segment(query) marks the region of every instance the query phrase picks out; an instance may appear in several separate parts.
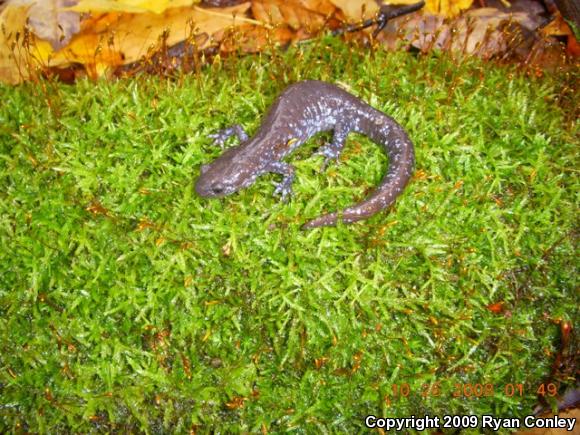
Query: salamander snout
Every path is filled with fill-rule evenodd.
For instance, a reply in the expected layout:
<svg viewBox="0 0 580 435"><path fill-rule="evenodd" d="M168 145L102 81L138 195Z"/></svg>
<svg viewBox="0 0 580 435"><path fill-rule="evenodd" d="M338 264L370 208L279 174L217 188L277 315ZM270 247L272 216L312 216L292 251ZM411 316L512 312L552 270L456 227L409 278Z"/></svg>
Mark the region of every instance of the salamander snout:
<svg viewBox="0 0 580 435"><path fill-rule="evenodd" d="M236 148L230 148L214 161L209 164L200 166L200 173L199 177L195 183L195 191L199 196L208 198L223 197L231 194L252 183L256 177L258 172L256 165L243 161L240 163Z"/></svg>
<svg viewBox="0 0 580 435"><path fill-rule="evenodd" d="M223 183L221 181L207 180L202 176L197 181L195 187L196 192L199 196L206 197L217 197L224 196L228 194L230 189Z"/></svg>

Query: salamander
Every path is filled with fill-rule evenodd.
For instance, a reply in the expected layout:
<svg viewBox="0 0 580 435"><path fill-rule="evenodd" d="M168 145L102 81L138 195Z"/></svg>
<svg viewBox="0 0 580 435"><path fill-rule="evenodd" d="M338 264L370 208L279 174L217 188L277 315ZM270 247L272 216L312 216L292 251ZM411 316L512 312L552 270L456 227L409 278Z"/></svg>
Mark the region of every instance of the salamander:
<svg viewBox="0 0 580 435"><path fill-rule="evenodd" d="M356 97L335 85L323 81L306 80L289 85L272 105L255 135L250 138L241 126L237 124L211 135L216 145L222 145L232 135L238 136L240 144L226 150L212 162L201 166L201 173L195 184L196 193L202 197L224 197L252 184L258 176L270 172L282 175L283 179L273 192L285 199L292 193L292 184L295 177L295 168L282 160L318 132L333 131L332 141L321 147L318 153L325 157L323 169L332 161L337 161L349 132L357 132L367 136L374 142L383 146L389 158L389 167L380 184L366 199L339 212L327 213L302 225L306 229L335 225L339 219L346 224L365 219L390 206L407 185L414 168L414 147L405 130L395 120Z"/></svg>

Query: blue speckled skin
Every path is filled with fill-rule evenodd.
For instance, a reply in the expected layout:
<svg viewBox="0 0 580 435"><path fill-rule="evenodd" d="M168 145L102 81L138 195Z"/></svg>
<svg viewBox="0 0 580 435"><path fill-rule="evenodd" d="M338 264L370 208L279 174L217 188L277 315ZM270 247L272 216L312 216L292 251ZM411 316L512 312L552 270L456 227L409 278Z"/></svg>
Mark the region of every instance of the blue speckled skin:
<svg viewBox="0 0 580 435"><path fill-rule="evenodd" d="M282 161L289 154L315 134L325 131L333 131L333 141L322 147L319 153L326 157L325 166L329 161L338 159L347 136L352 131L366 135L374 142L383 146L389 158L389 169L377 188L368 198L340 212L325 214L306 223L302 228L310 228L335 225L340 218L345 224L368 218L392 204L408 182L414 169L414 150L413 145L403 128L389 116L375 109L356 97L334 85L319 81L302 81L288 87L273 104L256 134L250 139L238 124L213 135L216 143L221 144L231 135L237 135L241 142L238 146L227 149L222 155L208 165L203 165L195 187L197 194L203 197L220 197L228 195L252 184L258 176L268 172L280 173L284 178L274 191L284 198L291 193L291 187L294 177L294 167Z"/></svg>

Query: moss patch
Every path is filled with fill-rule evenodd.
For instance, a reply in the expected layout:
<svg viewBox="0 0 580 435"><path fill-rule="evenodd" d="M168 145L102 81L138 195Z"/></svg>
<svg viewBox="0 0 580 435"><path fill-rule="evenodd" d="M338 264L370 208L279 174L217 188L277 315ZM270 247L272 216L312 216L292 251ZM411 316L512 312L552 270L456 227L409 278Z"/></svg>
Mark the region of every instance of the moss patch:
<svg viewBox="0 0 580 435"><path fill-rule="evenodd" d="M365 415L394 416L460 414L526 416L535 401L536 389L550 371L560 319L578 319L577 268L573 238L578 211L578 133L566 76L529 77L509 68L439 55L421 56L373 51L327 39L288 51L216 62L197 76L182 76L172 80L147 77L111 82L82 82L73 87L46 82L0 89L0 313L0 428L35 431L142 430L153 432L219 429L223 431L349 431L361 429ZM341 163L319 173L322 158L309 155L329 137L319 136L289 159L298 167L293 200L283 205L272 194L277 175L262 176L251 188L221 200L198 199L192 188L200 166L220 154L206 135L235 122L254 132L264 111L286 85L307 77L338 83L401 122L416 145L416 176L392 209L356 225L301 231L299 225L323 212L342 208L365 195L380 179L388 163L380 148L362 136L350 135ZM466 397L464 385L492 385L482 397ZM506 394L506 385L522 384L523 396ZM502 302L504 311L496 314L486 306Z"/></svg>

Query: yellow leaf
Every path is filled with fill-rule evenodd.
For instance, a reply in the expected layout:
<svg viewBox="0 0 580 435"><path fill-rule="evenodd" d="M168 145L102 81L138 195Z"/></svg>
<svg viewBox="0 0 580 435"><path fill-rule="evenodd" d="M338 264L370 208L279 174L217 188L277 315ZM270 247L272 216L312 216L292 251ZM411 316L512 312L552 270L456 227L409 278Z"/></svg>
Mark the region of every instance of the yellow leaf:
<svg viewBox="0 0 580 435"><path fill-rule="evenodd" d="M218 31L243 21L243 16L249 8L250 3L244 3L230 8L208 9L184 7L169 9L160 14L149 12L137 14L117 13L104 14L90 19L83 23L83 30L75 36L68 46L54 54L50 61L50 66L60 66L75 62L82 63L93 76L99 76L106 67L135 62L145 55L150 48L157 46L160 37L166 34L166 45L173 45L191 36L193 25L196 35L203 34L212 35ZM205 38L205 43L199 44L198 49L209 43L209 38Z"/></svg>
<svg viewBox="0 0 580 435"><path fill-rule="evenodd" d="M68 9L79 12L93 12L97 11L108 12L117 12L140 13L147 12L160 13L170 8L189 6L195 3L199 3L199 0L80 0L76 6Z"/></svg>
<svg viewBox="0 0 580 435"><path fill-rule="evenodd" d="M330 0L337 8L341 9L344 14L347 21L356 21L374 17L379 8L377 4L374 0L360 0L356 1L348 0Z"/></svg>
<svg viewBox="0 0 580 435"><path fill-rule="evenodd" d="M472 4L474 0L426 0L426 4L425 9L427 12L448 17L452 17L458 15L462 11L468 9Z"/></svg>
<svg viewBox="0 0 580 435"><path fill-rule="evenodd" d="M394 0L388 1L388 0L383 2L384 4L393 5L406 5L415 4L419 2L421 0ZM431 0L425 0L427 4Z"/></svg>
<svg viewBox="0 0 580 435"><path fill-rule="evenodd" d="M348 21L355 21L373 17L380 8L374 0L359 0L355 1L349 0L330 0L336 7L342 10ZM425 0L426 4L424 10L429 13L440 15L447 17L452 17L458 15L461 11L469 8L474 0ZM382 3L390 5L407 5L416 3L421 0L386 0ZM360 12L365 11L364 15Z"/></svg>
<svg viewBox="0 0 580 435"><path fill-rule="evenodd" d="M4 82L13 84L19 82L22 78L19 70L19 66L25 60L14 51L18 43L16 41L16 34L19 34L18 40L23 37L22 32L26 22L27 8L23 7L15 7L11 5L7 5L5 9L0 12L0 27L2 30L0 33L0 79Z"/></svg>
<svg viewBox="0 0 580 435"><path fill-rule="evenodd" d="M16 6L9 3L0 13L0 81L7 83L14 84L30 78L31 72L31 68L37 63L37 59L46 59L52 48L48 42L38 41L29 31L25 30L28 14L29 6Z"/></svg>

